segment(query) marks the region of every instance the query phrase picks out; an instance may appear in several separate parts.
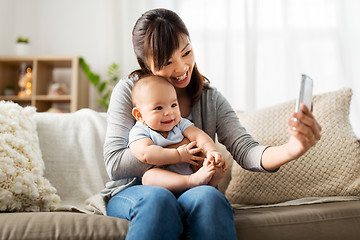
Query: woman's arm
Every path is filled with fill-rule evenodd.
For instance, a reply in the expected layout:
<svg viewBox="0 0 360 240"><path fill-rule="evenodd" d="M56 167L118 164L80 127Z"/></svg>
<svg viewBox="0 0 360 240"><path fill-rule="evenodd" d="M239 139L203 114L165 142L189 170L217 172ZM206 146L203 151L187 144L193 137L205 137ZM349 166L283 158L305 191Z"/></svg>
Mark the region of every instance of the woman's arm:
<svg viewBox="0 0 360 240"><path fill-rule="evenodd" d="M302 155L313 146L314 146L321 137L320 133L321 131L321 127L316 120L312 114L303 103L301 107L302 112L294 113L293 112L292 119L288 120L288 124L290 128L290 136L289 141L285 144L280 146L272 147L267 148L264 152L262 156L262 165L265 169L269 170L273 170L278 168L284 164L296 159Z"/></svg>
<svg viewBox="0 0 360 240"><path fill-rule="evenodd" d="M321 127L317 122L311 112L302 106L302 112L292 114L292 119L287 122L290 127L290 136L289 140L286 144L272 147L260 146L246 131L244 127L242 127L236 114L232 109L230 105L224 97L219 93L217 94L213 94L211 101L216 103L216 114L217 118L216 122L216 126L219 142L225 145L234 158L243 168L254 171L274 171L284 164L301 156L310 148L315 145L320 138ZM296 117L297 121L292 120Z"/></svg>
<svg viewBox="0 0 360 240"><path fill-rule="evenodd" d="M151 165L141 162L133 155L128 147L127 148L129 131L136 122L131 113L133 107L131 99L131 91L133 84L133 80L127 79L121 79L114 89L110 101L109 107L107 113L107 129L104 146L104 158L106 169L110 178L113 180L117 180L127 178L131 178L144 175L142 174L151 167Z"/></svg>
<svg viewBox="0 0 360 240"><path fill-rule="evenodd" d="M262 146L255 140L252 137L241 124L237 115L223 95L215 89L211 88L207 89L204 89L201 99L194 107L198 107L193 109L194 121L209 135L215 137L215 132L217 135L218 141L225 146L239 165L248 170L265 172L266 171L261 165L261 156L266 146ZM201 112L201 116L197 116L197 112ZM197 118L201 118L200 122Z"/></svg>

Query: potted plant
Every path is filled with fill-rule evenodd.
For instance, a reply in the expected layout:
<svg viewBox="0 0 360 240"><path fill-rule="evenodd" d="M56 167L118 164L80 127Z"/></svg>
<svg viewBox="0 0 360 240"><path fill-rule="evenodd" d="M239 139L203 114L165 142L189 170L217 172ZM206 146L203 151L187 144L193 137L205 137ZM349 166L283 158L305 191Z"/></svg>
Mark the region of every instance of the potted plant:
<svg viewBox="0 0 360 240"><path fill-rule="evenodd" d="M16 46L15 51L16 55L28 55L30 51L30 44L29 39L30 38L26 37L19 36L16 40Z"/></svg>
<svg viewBox="0 0 360 240"><path fill-rule="evenodd" d="M97 101L100 104L107 110L109 106L110 97L113 89L120 77L120 69L118 64L114 63L111 64L108 68L107 77L108 75L108 80L104 80L100 79L100 75L97 74L92 71L87 63L84 58L80 57L80 65L84 71L85 74L88 78L91 83L96 89L100 97Z"/></svg>

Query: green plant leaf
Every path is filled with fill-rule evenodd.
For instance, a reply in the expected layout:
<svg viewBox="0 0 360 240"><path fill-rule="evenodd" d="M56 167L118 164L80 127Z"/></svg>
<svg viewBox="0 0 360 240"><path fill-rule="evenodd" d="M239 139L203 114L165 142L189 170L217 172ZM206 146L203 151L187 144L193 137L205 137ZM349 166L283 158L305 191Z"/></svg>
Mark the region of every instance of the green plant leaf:
<svg viewBox="0 0 360 240"><path fill-rule="evenodd" d="M97 99L97 102L102 105L107 109L108 109L109 104L105 101L101 99Z"/></svg>
<svg viewBox="0 0 360 240"><path fill-rule="evenodd" d="M90 81L95 87L99 84L100 80L100 76L92 72L89 66L84 59L84 58L81 57L80 60L80 64L82 67L86 76L88 77Z"/></svg>
<svg viewBox="0 0 360 240"><path fill-rule="evenodd" d="M90 80L95 87L98 86L98 85L100 81L100 76L95 74L91 74L90 76Z"/></svg>
<svg viewBox="0 0 360 240"><path fill-rule="evenodd" d="M112 91L108 90L110 91L107 91L107 93L103 95L102 99L105 100L109 99L111 95Z"/></svg>
<svg viewBox="0 0 360 240"><path fill-rule="evenodd" d="M116 63L112 63L108 68L108 75L111 76L115 76L119 75L119 67Z"/></svg>
<svg viewBox="0 0 360 240"><path fill-rule="evenodd" d="M107 86L107 82L103 82L99 85L98 89L99 93L102 93L106 87Z"/></svg>
<svg viewBox="0 0 360 240"><path fill-rule="evenodd" d="M29 42L29 38L25 37L23 37L19 36L16 41L18 43L24 43L28 44Z"/></svg>
<svg viewBox="0 0 360 240"><path fill-rule="evenodd" d="M84 58L80 57L80 65L82 68L85 74L88 78L92 85L94 85L100 95L100 99L97 99L98 104L99 103L107 109L109 105L109 102L112 91L115 85L118 81L120 74L119 66L115 63L112 63L108 68L108 74L109 80L107 81L103 81L101 80L99 75L93 72L92 71L89 66L86 62Z"/></svg>

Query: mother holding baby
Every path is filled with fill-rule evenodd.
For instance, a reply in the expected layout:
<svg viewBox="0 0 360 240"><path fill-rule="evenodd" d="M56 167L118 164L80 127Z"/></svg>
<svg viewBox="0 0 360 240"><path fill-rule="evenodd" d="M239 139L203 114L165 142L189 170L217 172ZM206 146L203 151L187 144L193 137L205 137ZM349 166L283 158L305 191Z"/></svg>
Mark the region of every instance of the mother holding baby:
<svg viewBox="0 0 360 240"><path fill-rule="evenodd" d="M263 172L274 172L282 165L298 158L314 145L320 138L321 128L310 111L305 105L301 106L301 112L291 114L288 121L290 137L287 143L280 146L262 146L247 133L240 123L235 112L225 98L216 89L211 87L208 80L201 74L197 68L188 30L183 22L177 14L167 9L154 9L146 12L138 19L133 29L133 46L140 68L137 72L164 77L175 87L182 117L191 120L196 126L204 131L214 140L217 134L218 141L224 145L239 165L248 170ZM108 202L107 207L107 215L130 220L127 239L178 239L182 237L189 239L236 239L236 235L232 208L225 196L214 187L206 185L198 186L187 190L177 196L167 189L157 186L141 185L141 178L146 171L154 166L137 160L128 148L128 141L129 131L136 122L131 113L133 107L131 99L131 90L137 75L132 74L129 78L120 80L113 91L108 112L107 123L107 132L104 147L104 154L106 169L112 181L106 184L103 195Z"/></svg>

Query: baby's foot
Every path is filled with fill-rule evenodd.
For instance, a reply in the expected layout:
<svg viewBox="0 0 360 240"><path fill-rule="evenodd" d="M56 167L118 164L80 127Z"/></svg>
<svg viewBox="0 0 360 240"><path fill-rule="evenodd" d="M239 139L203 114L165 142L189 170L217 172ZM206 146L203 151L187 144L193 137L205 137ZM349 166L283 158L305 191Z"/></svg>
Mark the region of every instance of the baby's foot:
<svg viewBox="0 0 360 240"><path fill-rule="evenodd" d="M226 172L226 170L222 167L215 167L215 172L212 177L208 184L209 185L215 187L219 184L221 180L224 176Z"/></svg>
<svg viewBox="0 0 360 240"><path fill-rule="evenodd" d="M212 162L210 164L206 158L203 163L203 166L197 171L189 176L189 183L191 187L194 187L202 185L207 185L212 178L215 172L215 167Z"/></svg>

